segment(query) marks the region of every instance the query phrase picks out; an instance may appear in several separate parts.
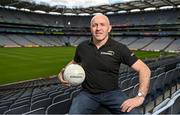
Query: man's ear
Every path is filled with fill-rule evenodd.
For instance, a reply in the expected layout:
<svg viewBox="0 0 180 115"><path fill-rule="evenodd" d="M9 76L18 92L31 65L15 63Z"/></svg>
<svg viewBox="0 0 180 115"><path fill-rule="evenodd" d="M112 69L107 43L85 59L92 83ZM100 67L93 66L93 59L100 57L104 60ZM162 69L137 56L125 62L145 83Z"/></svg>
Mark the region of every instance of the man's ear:
<svg viewBox="0 0 180 115"><path fill-rule="evenodd" d="M110 24L108 32L111 32L112 26Z"/></svg>

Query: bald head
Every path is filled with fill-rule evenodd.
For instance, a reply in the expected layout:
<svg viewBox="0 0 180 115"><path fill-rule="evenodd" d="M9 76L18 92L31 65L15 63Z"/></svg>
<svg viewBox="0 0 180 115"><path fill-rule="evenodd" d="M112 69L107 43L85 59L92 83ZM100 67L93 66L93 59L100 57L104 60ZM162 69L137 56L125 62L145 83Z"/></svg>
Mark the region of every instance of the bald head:
<svg viewBox="0 0 180 115"><path fill-rule="evenodd" d="M100 13L96 15L91 19L91 23L90 24L92 25L95 19L101 19L105 20L108 25L110 25L110 21L109 21L108 17L103 14Z"/></svg>
<svg viewBox="0 0 180 115"><path fill-rule="evenodd" d="M107 36L109 36L109 32L110 32L112 27L111 27L108 17L102 14L98 14L96 15L93 17L92 17L90 26L91 32L93 36L93 41L96 45L96 43L103 45L101 44L105 44L109 37Z"/></svg>

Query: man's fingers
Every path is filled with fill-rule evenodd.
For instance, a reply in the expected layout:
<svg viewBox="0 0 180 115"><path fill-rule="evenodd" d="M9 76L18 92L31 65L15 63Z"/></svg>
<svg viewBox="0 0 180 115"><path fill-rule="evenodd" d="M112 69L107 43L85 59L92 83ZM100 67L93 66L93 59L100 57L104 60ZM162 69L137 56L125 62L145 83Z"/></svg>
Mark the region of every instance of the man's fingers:
<svg viewBox="0 0 180 115"><path fill-rule="evenodd" d="M129 99L123 102L123 104L121 106L121 111L124 112L129 112L136 107L140 106L143 102L144 100L144 98L139 97L136 97Z"/></svg>
<svg viewBox="0 0 180 115"><path fill-rule="evenodd" d="M63 73L61 71L58 75L58 79L59 78L61 83L65 86L69 87L70 85L68 81L64 80L63 75Z"/></svg>
<svg viewBox="0 0 180 115"><path fill-rule="evenodd" d="M126 106L127 101L127 100L123 102L120 108L122 108L125 104Z"/></svg>
<svg viewBox="0 0 180 115"><path fill-rule="evenodd" d="M135 107L131 106L130 106L127 111L128 112L129 112Z"/></svg>
<svg viewBox="0 0 180 115"><path fill-rule="evenodd" d="M125 101L121 106L121 110L122 112L126 112L130 106L128 103L128 101Z"/></svg>

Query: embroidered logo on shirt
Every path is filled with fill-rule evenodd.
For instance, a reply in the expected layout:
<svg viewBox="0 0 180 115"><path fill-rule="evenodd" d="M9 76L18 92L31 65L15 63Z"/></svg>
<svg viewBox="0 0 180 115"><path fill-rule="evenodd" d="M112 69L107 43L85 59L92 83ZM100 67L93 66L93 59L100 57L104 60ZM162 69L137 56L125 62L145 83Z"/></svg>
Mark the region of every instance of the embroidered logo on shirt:
<svg viewBox="0 0 180 115"><path fill-rule="evenodd" d="M106 55L114 56L113 55L115 54L114 51L108 50L110 51L105 52L101 52L101 54Z"/></svg>

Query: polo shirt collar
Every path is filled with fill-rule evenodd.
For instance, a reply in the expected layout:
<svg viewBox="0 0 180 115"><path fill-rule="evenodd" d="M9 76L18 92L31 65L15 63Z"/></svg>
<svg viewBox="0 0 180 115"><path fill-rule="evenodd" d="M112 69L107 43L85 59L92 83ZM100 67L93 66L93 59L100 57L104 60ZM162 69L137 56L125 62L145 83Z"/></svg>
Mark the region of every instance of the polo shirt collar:
<svg viewBox="0 0 180 115"><path fill-rule="evenodd" d="M112 44L112 39L109 37L107 41L103 46L107 47L105 46L111 46ZM93 39L92 37L90 40L89 38L89 45L94 45L92 38Z"/></svg>

